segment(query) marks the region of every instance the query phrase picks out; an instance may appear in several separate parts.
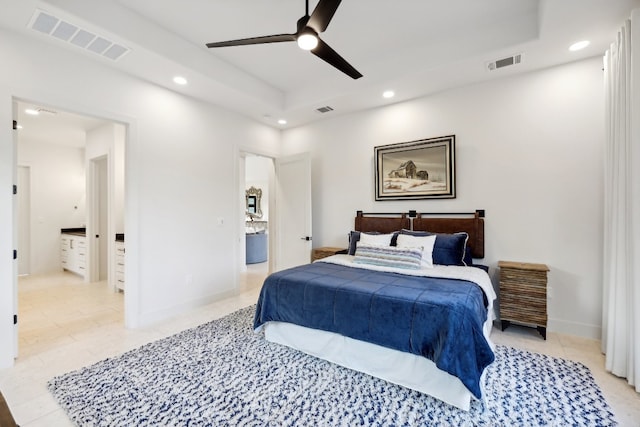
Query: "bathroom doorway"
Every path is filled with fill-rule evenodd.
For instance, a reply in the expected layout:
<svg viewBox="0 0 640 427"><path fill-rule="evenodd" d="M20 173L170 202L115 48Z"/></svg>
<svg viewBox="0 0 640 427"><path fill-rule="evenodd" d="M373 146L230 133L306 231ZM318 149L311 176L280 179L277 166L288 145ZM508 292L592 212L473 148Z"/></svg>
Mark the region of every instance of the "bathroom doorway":
<svg viewBox="0 0 640 427"><path fill-rule="evenodd" d="M270 224L270 200L273 196L274 162L272 158L251 153L241 153L240 164L241 212L242 228L240 242L242 262L240 268L240 289L252 288L261 285L264 278L271 271L273 242Z"/></svg>

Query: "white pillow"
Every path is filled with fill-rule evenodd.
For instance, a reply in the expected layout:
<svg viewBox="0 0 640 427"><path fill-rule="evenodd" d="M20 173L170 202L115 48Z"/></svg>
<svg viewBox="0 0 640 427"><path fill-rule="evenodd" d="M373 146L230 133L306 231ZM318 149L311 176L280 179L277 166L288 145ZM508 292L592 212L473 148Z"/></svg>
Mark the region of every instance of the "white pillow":
<svg viewBox="0 0 640 427"><path fill-rule="evenodd" d="M390 246L392 237L393 237L394 233L386 234L373 234L361 233L359 241L357 242L358 244L375 245Z"/></svg>
<svg viewBox="0 0 640 427"><path fill-rule="evenodd" d="M415 236L403 234L399 234L397 238L397 247L423 247L422 258L422 266L426 268L433 268L433 262L432 255L435 242L437 235L423 236Z"/></svg>

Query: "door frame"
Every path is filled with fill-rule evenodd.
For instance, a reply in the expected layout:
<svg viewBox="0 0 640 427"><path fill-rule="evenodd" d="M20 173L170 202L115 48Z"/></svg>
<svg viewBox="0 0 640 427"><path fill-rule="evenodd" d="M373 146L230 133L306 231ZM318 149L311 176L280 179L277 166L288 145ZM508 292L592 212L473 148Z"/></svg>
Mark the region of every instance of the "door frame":
<svg viewBox="0 0 640 427"><path fill-rule="evenodd" d="M16 121L18 109L17 104L18 100L78 114L96 117L121 124L125 127L124 162L125 175L124 184L126 190L124 210L125 218L125 232L127 236L127 251L126 255L127 271L127 291L124 296L124 323L126 328L138 328L141 324L141 315L139 311L140 291L139 279L140 271L138 267L139 259L139 237L135 230L139 229L139 206L137 202L139 191L137 186L131 184L138 181L138 171L129 166L144 155L132 148L137 145L138 123L135 117L115 113L111 111L102 109L95 104L88 105L71 102L67 96L41 92L25 96L17 94L10 94L11 109L10 113ZM12 366L7 357L10 353L16 358L19 350L18 337L19 320L14 326L14 337L11 341L11 345L0 351L0 366L5 367ZM11 294L13 313L17 315L18 305L18 288L17 261L13 259L11 276L13 285ZM17 243L16 208L16 199L11 197L11 223L7 226L12 228L9 234L13 238L10 247L15 248ZM11 166L12 170L12 182L16 184L17 162L17 131L12 131L13 138L9 152L12 154ZM5 343L3 334L0 349Z"/></svg>
<svg viewBox="0 0 640 427"><path fill-rule="evenodd" d="M18 239L17 243L18 253L18 275L28 275L32 273L32 259L33 257L31 233L32 234L33 223L31 211L32 207L31 185L33 178L33 167L26 162L17 163L16 174L16 183L18 187L18 191L16 196L24 202L26 196L27 198L26 202L28 211L28 215L25 220L25 213L19 203L17 203L17 219ZM25 252L27 256L27 272L20 273L20 267L21 257L25 257ZM20 169L26 170L27 183L20 180ZM22 237L26 237L27 242L26 247L19 245L25 241L21 238L21 231L26 231L27 235ZM21 228L26 226L26 230Z"/></svg>
<svg viewBox="0 0 640 427"><path fill-rule="evenodd" d="M240 146L236 151L236 190L238 195L237 200L237 223L235 227L239 236L236 244L237 254L236 258L237 262L235 285L237 290L240 282L239 278L241 273L246 272L246 244L244 238L245 234L246 208L245 194L246 188L246 164L245 160L247 155L255 155L270 159L273 163L273 167L269 177L269 182L268 201L269 211L268 215L269 219L268 230L269 235L268 242L268 273L274 271L278 254L276 252L276 242L279 231L275 220L277 213L277 209L275 201L275 162L278 155L267 150L262 150L251 147Z"/></svg>
<svg viewBox="0 0 640 427"><path fill-rule="evenodd" d="M280 249L281 242L285 228L281 226L277 200L280 191L277 184L277 161L286 160L304 159L308 162L309 172L311 176L311 154L307 152L284 156L255 148L239 146L236 152L236 161L235 188L238 195L236 199L238 204L236 211L238 213L235 229L238 230L237 261L235 286L237 290L240 275L244 268L245 257L243 253L246 245L239 242L245 233L245 163L243 159L248 154L253 154L272 159L274 167L269 180L269 237L268 241L269 251L269 273L275 271L280 263L281 254ZM311 188L312 184L310 175L308 202L309 210L312 211L311 199L312 201ZM311 217L308 228L312 228Z"/></svg>

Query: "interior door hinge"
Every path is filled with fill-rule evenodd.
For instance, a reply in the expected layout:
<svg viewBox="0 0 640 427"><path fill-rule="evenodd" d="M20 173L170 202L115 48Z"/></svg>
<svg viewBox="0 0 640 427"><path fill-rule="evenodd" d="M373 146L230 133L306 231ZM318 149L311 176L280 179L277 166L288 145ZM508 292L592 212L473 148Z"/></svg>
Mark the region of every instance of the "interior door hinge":
<svg viewBox="0 0 640 427"><path fill-rule="evenodd" d="M14 184L13 187L13 195L16 195L17 193L17 185Z"/></svg>
<svg viewBox="0 0 640 427"><path fill-rule="evenodd" d="M17 314L14 314L13 317L13 323L15 326L18 322L18 318Z"/></svg>
<svg viewBox="0 0 640 427"><path fill-rule="evenodd" d="M15 248L13 251L13 259L16 260L17 258L17 251Z"/></svg>
<svg viewBox="0 0 640 427"><path fill-rule="evenodd" d="M17 128L18 125L16 120L13 120L13 130L17 130L18 126Z"/></svg>

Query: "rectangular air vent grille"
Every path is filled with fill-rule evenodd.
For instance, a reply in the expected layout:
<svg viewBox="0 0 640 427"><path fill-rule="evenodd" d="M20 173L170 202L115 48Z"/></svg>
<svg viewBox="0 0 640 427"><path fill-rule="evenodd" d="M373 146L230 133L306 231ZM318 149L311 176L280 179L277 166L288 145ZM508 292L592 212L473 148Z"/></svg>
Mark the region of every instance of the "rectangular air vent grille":
<svg viewBox="0 0 640 427"><path fill-rule="evenodd" d="M58 114L57 111L51 110L52 109L47 109L40 107L36 108L36 110L40 113L51 115L56 115Z"/></svg>
<svg viewBox="0 0 640 427"><path fill-rule="evenodd" d="M317 111L321 113L327 113L334 110L333 109L333 108L329 106L325 106L323 107L317 108Z"/></svg>
<svg viewBox="0 0 640 427"><path fill-rule="evenodd" d="M520 53L515 55L500 59L487 63L487 70L492 71L502 68L514 65L520 64L523 58L523 54Z"/></svg>
<svg viewBox="0 0 640 427"><path fill-rule="evenodd" d="M130 49L117 43L112 41L107 37L102 36L61 19L48 12L37 9L27 27L62 41L112 60L116 61L130 51Z"/></svg>

